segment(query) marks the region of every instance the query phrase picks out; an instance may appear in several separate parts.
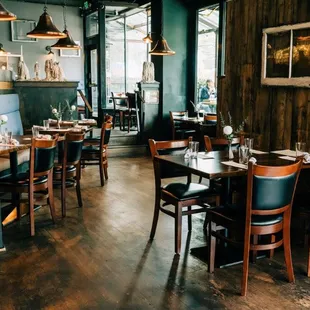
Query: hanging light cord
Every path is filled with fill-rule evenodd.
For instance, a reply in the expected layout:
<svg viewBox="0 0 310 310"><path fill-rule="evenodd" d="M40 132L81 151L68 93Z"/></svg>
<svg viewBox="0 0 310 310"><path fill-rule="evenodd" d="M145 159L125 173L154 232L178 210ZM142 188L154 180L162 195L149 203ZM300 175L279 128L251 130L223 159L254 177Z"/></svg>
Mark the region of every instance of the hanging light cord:
<svg viewBox="0 0 310 310"><path fill-rule="evenodd" d="M47 11L47 0L45 0L44 9L45 14Z"/></svg>
<svg viewBox="0 0 310 310"><path fill-rule="evenodd" d="M63 10L64 24L64 29L67 30L66 17L66 8L67 10L66 0L64 0Z"/></svg>
<svg viewBox="0 0 310 310"><path fill-rule="evenodd" d="M162 14L161 19L161 27L160 34L163 39L163 30L164 16L164 9L163 0L161 0L161 11L162 9L161 16Z"/></svg>

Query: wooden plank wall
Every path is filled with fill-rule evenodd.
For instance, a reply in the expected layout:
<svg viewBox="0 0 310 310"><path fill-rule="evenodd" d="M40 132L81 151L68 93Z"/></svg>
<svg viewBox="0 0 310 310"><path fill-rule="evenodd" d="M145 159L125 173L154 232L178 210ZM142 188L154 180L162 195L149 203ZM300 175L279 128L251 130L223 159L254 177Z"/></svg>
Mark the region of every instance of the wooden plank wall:
<svg viewBox="0 0 310 310"><path fill-rule="evenodd" d="M310 101L310 89L304 88L282 87L272 87L260 86L261 70L262 32L264 28L310 21L310 0L234 0L227 3L226 64L225 69L226 77L220 78L218 86L218 110L225 114L230 111L236 124L248 116L246 132L251 133L255 140L255 146L267 150L287 148L293 147L296 140L308 142L310 148ZM218 132L222 131L218 127Z"/></svg>

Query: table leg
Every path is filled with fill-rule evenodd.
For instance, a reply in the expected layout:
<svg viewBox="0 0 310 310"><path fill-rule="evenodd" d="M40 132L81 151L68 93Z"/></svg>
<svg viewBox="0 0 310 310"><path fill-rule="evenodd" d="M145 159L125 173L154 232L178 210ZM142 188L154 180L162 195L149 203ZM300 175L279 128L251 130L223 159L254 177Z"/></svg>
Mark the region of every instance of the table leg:
<svg viewBox="0 0 310 310"><path fill-rule="evenodd" d="M2 231L2 219L1 208L0 210L0 252L6 251L6 249L3 242Z"/></svg>
<svg viewBox="0 0 310 310"><path fill-rule="evenodd" d="M229 177L225 178L223 178L222 181L223 188L221 198L221 204L225 205L233 203L232 202L231 184L231 178Z"/></svg>

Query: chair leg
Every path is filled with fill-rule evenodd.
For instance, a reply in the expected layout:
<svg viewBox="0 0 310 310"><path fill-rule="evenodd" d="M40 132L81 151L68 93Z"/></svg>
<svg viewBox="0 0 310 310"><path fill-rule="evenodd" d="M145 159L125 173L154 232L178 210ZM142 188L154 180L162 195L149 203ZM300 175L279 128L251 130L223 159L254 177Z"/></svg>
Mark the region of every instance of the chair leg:
<svg viewBox="0 0 310 310"><path fill-rule="evenodd" d="M295 282L295 280L292 262L290 238L290 215L287 211L284 213L283 224L283 242L285 259L286 267L287 267L288 279L289 282Z"/></svg>
<svg viewBox="0 0 310 310"><path fill-rule="evenodd" d="M105 179L108 180L108 166L107 159L103 165L104 171Z"/></svg>
<svg viewBox="0 0 310 310"><path fill-rule="evenodd" d="M274 254L274 249L271 249L269 253L269 257L270 259L273 258ZM274 243L276 241L276 237L273 233L271 236L271 243Z"/></svg>
<svg viewBox="0 0 310 310"><path fill-rule="evenodd" d="M80 207L82 207L83 206L81 192L80 185L80 181L78 178L76 181L76 193L78 201L79 208Z"/></svg>
<svg viewBox="0 0 310 310"><path fill-rule="evenodd" d="M153 240L154 238L157 226L159 214L160 208L159 210L160 204L160 194L158 194L156 193L155 201L154 212L152 226L151 230L150 239Z"/></svg>
<svg viewBox="0 0 310 310"><path fill-rule="evenodd" d="M66 184L66 180L62 180L61 185L61 201L62 213L62 217L66 217ZM63 171L62 173L64 173Z"/></svg>
<svg viewBox="0 0 310 310"><path fill-rule="evenodd" d="M210 273L214 273L215 258L216 248L216 237L212 235L212 231L216 231L216 223L212 222L212 219L209 219L208 224L208 249L209 253L208 258L208 272Z"/></svg>
<svg viewBox="0 0 310 310"><path fill-rule="evenodd" d="M48 176L48 195L50 210L52 218L53 223L57 222L56 221L56 214L54 201L53 188L53 184L52 171L50 176Z"/></svg>
<svg viewBox="0 0 310 310"><path fill-rule="evenodd" d="M131 117L129 114L128 119L128 133L130 133L131 121Z"/></svg>
<svg viewBox="0 0 310 310"><path fill-rule="evenodd" d="M34 236L35 234L35 229L34 212L34 199L33 192L29 193L29 209L30 225L30 232L31 236Z"/></svg>
<svg viewBox="0 0 310 310"><path fill-rule="evenodd" d="M251 239L250 231L250 227L248 227L248 230L246 227L246 231L244 240L244 244L243 263L243 274L242 281L241 294L242 296L246 296L248 284L248 276L249 266L250 246L250 237Z"/></svg>
<svg viewBox="0 0 310 310"><path fill-rule="evenodd" d="M307 272L307 276L310 277L310 238L309 236L308 243L308 257Z"/></svg>
<svg viewBox="0 0 310 310"><path fill-rule="evenodd" d="M103 168L103 164L102 157L99 162L99 168L100 178L101 186L104 186L104 180L103 173L104 175Z"/></svg>
<svg viewBox="0 0 310 310"><path fill-rule="evenodd" d="M180 253L181 248L181 244L182 226L182 207L176 206L175 209L175 253L178 254Z"/></svg>
<svg viewBox="0 0 310 310"><path fill-rule="evenodd" d="M256 263L257 257L257 250L253 250L252 253L252 263ZM258 244L258 235L253 235L253 244L256 245Z"/></svg>
<svg viewBox="0 0 310 310"><path fill-rule="evenodd" d="M191 231L192 231L192 215L188 215L188 230ZM188 206L188 211L191 211L192 210L191 206Z"/></svg>

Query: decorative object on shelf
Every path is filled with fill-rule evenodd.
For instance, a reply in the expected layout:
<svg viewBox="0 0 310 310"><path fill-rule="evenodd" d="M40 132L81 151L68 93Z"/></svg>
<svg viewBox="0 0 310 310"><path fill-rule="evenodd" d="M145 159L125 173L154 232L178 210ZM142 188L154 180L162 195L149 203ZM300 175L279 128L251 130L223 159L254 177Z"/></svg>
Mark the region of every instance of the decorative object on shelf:
<svg viewBox="0 0 310 310"><path fill-rule="evenodd" d="M55 49L62 49L79 50L80 48L80 47L73 39L70 33L67 29L66 16L66 0L64 0L63 12L64 24L64 29L63 33L67 36L66 37L59 39L54 45L50 46Z"/></svg>
<svg viewBox="0 0 310 310"><path fill-rule="evenodd" d="M62 32L60 32L54 24L52 18L47 12L47 5L45 0L44 10L43 14L40 16L39 21L36 27L31 31L27 33L27 36L31 38L46 39L58 39L63 38L67 35Z"/></svg>
<svg viewBox="0 0 310 310"><path fill-rule="evenodd" d="M234 131L233 126L234 128L231 114L228 111L228 125L226 122L221 112L220 113L220 120L221 126L223 129L223 134L227 140L228 142L228 157L229 159L233 159L234 157L232 149L232 141L235 136L241 133L244 129L246 119L243 121L241 123Z"/></svg>
<svg viewBox="0 0 310 310"><path fill-rule="evenodd" d="M152 62L144 62L143 65L142 78L142 82L145 83L154 83L155 81L155 74L154 63Z"/></svg>
<svg viewBox="0 0 310 310"><path fill-rule="evenodd" d="M47 81L51 81L53 78L53 71L54 63L52 59L47 59L45 62L45 71L46 75L45 80Z"/></svg>
<svg viewBox="0 0 310 310"><path fill-rule="evenodd" d="M262 59L261 82L263 85L278 86L283 86L310 87L310 22L269 28L263 29L262 53Z"/></svg>
<svg viewBox="0 0 310 310"><path fill-rule="evenodd" d="M36 22L32 20L14 20L16 21L11 21L11 41L14 42L25 42L29 43L39 41L35 38L31 38L27 36L27 33L33 30L36 26Z"/></svg>
<svg viewBox="0 0 310 310"><path fill-rule="evenodd" d="M54 53L51 48L51 46L46 46L45 50L46 49L47 52L48 50L48 54L46 55L53 57Z"/></svg>
<svg viewBox="0 0 310 310"><path fill-rule="evenodd" d="M16 15L10 12L5 8L1 2L0 3L0 21L11 21L16 19L17 18Z"/></svg>
<svg viewBox="0 0 310 310"><path fill-rule="evenodd" d="M28 80L30 79L30 75L29 70L27 66L23 60L20 60L18 66L18 80L22 81L23 80Z"/></svg>
<svg viewBox="0 0 310 310"><path fill-rule="evenodd" d="M153 55L166 56L170 56L175 55L175 51L171 50L166 40L163 36L163 27L164 15L163 0L161 0L161 5L162 11L161 9L162 14L161 19L161 30L160 37L155 46L149 53L149 54Z"/></svg>
<svg viewBox="0 0 310 310"><path fill-rule="evenodd" d="M73 57L80 57L81 55L81 48L79 49L60 49L59 52L60 57L66 57L70 58ZM81 46L80 45L80 41L75 41L77 45Z"/></svg>
<svg viewBox="0 0 310 310"><path fill-rule="evenodd" d="M65 77L64 72L59 62L54 62L53 67L52 77L54 81L65 81Z"/></svg>
<svg viewBox="0 0 310 310"><path fill-rule="evenodd" d="M36 62L34 66L34 70L35 76L34 80L40 80L39 75L40 71L40 67L38 62Z"/></svg>

